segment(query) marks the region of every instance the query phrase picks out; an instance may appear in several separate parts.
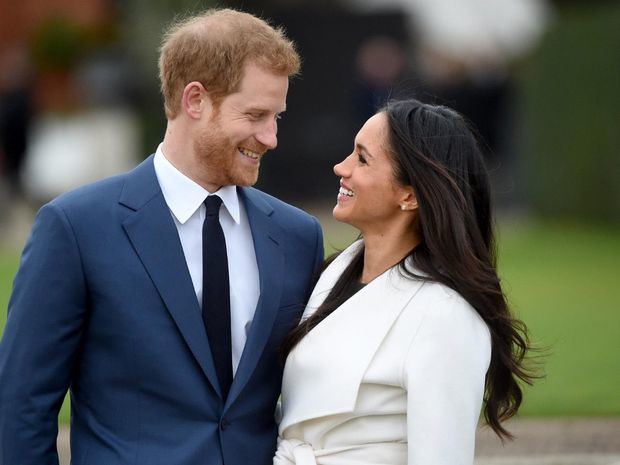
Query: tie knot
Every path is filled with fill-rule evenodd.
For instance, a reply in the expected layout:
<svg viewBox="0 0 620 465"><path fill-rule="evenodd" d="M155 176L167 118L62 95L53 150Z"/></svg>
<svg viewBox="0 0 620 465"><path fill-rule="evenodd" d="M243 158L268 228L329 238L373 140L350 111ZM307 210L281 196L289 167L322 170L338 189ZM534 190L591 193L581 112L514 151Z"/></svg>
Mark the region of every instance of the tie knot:
<svg viewBox="0 0 620 465"><path fill-rule="evenodd" d="M222 199L216 195L209 195L206 199L204 203L206 207L206 216L218 216L220 207L222 203Z"/></svg>

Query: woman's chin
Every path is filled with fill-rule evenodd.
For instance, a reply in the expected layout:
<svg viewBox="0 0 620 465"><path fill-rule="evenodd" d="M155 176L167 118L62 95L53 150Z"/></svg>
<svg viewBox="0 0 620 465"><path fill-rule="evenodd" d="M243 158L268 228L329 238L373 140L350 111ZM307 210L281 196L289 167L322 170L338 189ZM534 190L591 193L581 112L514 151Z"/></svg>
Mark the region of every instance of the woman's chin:
<svg viewBox="0 0 620 465"><path fill-rule="evenodd" d="M354 226L350 220L350 215L348 215L344 208L341 205L337 204L334 208L332 214L333 218L338 221L344 223Z"/></svg>
<svg viewBox="0 0 620 465"><path fill-rule="evenodd" d="M333 209L332 214L334 219L341 222L345 222L346 224L346 217L347 215L342 211L342 207L338 204L336 204L336 205Z"/></svg>

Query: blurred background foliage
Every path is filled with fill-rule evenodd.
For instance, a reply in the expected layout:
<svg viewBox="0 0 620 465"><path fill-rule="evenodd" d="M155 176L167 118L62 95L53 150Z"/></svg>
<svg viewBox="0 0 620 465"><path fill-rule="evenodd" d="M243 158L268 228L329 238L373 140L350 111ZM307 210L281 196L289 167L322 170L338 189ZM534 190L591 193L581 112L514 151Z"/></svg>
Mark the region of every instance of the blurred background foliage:
<svg viewBox="0 0 620 465"><path fill-rule="evenodd" d="M518 75L521 96L520 107L521 179L525 182L529 204L538 215L617 222L620 218L620 2L593 4L586 2L575 2L558 9L556 18L540 46L528 62L523 63Z"/></svg>

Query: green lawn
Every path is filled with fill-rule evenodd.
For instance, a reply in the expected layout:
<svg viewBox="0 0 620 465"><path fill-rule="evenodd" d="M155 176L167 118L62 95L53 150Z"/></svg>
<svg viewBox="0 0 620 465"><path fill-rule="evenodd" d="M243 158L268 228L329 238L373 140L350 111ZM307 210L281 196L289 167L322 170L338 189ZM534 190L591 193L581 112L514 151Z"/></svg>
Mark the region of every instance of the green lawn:
<svg viewBox="0 0 620 465"><path fill-rule="evenodd" d="M620 415L620 297L620 229L598 228L565 224L548 224L543 227L533 227L514 230L504 227L501 244L500 269L509 297L515 310L530 327L534 341L549 348L545 366L546 378L527 391L523 413L539 415Z"/></svg>
<svg viewBox="0 0 620 465"><path fill-rule="evenodd" d="M18 252L12 253L5 251L0 251L0 328L4 328L6 320L6 311L14 274L17 268L18 262Z"/></svg>
<svg viewBox="0 0 620 465"><path fill-rule="evenodd" d="M530 327L533 341L548 348L544 369L546 377L526 392L523 414L548 416L567 415L620 415L620 279L620 228L548 223L539 224L504 226L501 233L500 273L513 308ZM17 253L0 252L0 329L4 326L7 302L13 275L17 266ZM326 242L328 249L344 246L356 236L353 230L326 223ZM61 421L66 421L67 415L65 408Z"/></svg>
<svg viewBox="0 0 620 465"><path fill-rule="evenodd" d="M18 266L19 260L19 252L11 252L4 250L0 250L0 334L2 333L6 322L8 302L12 285L13 278ZM59 422L69 424L69 406L68 395L61 410Z"/></svg>

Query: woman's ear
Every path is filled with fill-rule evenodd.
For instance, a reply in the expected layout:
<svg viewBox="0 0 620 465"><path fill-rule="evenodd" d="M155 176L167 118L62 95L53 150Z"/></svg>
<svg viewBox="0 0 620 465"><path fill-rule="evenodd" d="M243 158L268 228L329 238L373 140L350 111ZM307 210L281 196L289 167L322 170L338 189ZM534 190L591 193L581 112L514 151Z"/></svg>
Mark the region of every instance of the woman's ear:
<svg viewBox="0 0 620 465"><path fill-rule="evenodd" d="M207 103L206 100L209 100L206 90L200 82L193 81L185 86L182 96L182 108L185 114L192 119L198 119L201 117Z"/></svg>
<svg viewBox="0 0 620 465"><path fill-rule="evenodd" d="M399 202L400 209L403 211L412 211L418 209L418 204L416 196L412 186L402 187L403 192Z"/></svg>

